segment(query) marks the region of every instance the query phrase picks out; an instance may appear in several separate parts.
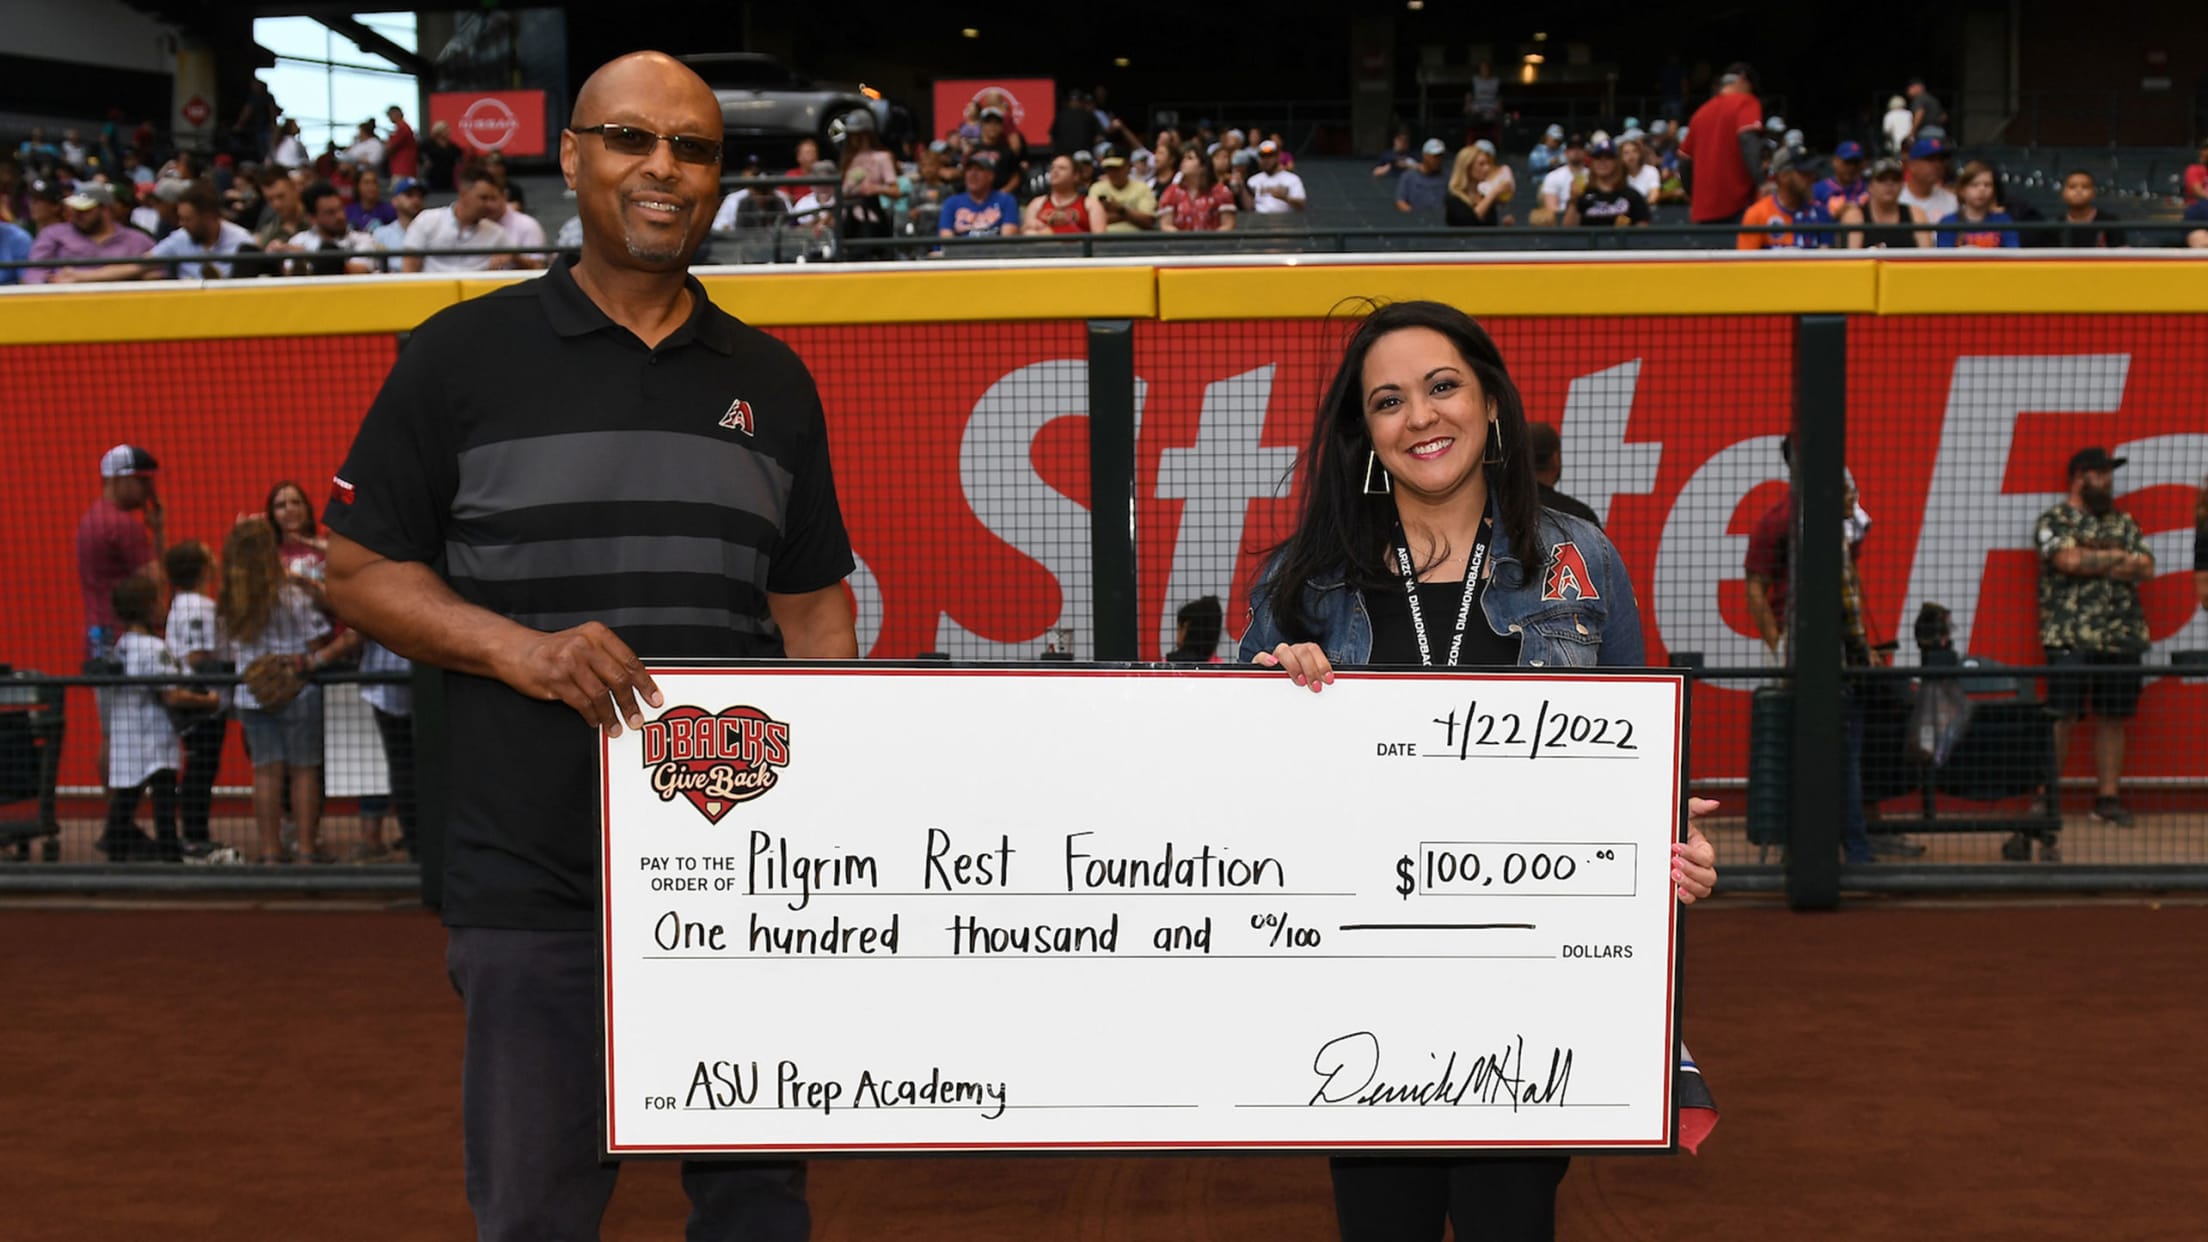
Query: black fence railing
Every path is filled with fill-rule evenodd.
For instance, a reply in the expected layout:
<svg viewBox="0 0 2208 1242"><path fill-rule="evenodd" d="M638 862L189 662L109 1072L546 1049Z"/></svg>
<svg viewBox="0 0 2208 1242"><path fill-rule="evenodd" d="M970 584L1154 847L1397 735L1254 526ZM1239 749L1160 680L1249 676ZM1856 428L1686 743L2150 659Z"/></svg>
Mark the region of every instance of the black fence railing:
<svg viewBox="0 0 2208 1242"><path fill-rule="evenodd" d="M703 250L704 262L722 264L941 259L1124 258L1207 254L1543 252L1738 250L1743 236L1766 242L1763 251L1784 256L1802 250L1851 250L1858 235L1872 242L1899 226L1832 224L1754 228L1731 225L1660 224L1626 228L1503 227L1481 228L1428 227L1312 229L1266 223L1227 232L1164 232L944 237L918 232L882 237L851 235L842 228L839 209L826 206L709 234ZM577 254L576 248L409 249L309 254L289 252L0 261L0 271L136 266L144 279L159 279L185 265L221 265L239 276L275 276L316 261L366 257L393 271L408 257L534 258ZM2109 247L2197 249L2188 240L2208 228L2175 220L2074 223L2059 220L1969 224L1921 224L1909 228L1924 240L1950 235L2015 233L2023 247L2103 249ZM807 222L833 216L838 226L816 232ZM1795 233L1815 235L1814 245L1793 245Z"/></svg>

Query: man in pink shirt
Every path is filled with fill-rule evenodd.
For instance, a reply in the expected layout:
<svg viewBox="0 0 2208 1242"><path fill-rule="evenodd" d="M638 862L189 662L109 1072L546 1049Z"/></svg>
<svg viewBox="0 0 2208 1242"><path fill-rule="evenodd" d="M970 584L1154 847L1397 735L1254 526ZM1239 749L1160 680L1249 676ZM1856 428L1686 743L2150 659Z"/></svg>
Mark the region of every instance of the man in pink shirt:
<svg viewBox="0 0 2208 1242"><path fill-rule="evenodd" d="M88 632L88 655L97 659L108 654L120 632L110 597L117 583L142 571L158 573L158 560L165 545L162 509L155 492L154 475L159 466L145 449L126 444L113 447L101 456L102 493L79 521L76 550Z"/></svg>
<svg viewBox="0 0 2208 1242"><path fill-rule="evenodd" d="M114 651L122 630L111 599L116 584L144 570L159 579L159 562L165 543L162 509L154 488L155 459L145 449L122 443L103 453L100 462L102 492L80 521L75 545L86 616L88 673L120 672ZM95 701L101 726L95 749L103 785L107 784L108 742L114 695L110 687L95 688Z"/></svg>

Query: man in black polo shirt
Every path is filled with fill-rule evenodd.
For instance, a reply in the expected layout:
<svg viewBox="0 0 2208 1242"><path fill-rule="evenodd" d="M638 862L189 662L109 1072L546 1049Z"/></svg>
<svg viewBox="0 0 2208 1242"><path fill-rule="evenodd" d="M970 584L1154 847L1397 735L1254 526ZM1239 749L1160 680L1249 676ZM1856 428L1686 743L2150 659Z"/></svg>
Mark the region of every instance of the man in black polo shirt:
<svg viewBox="0 0 2208 1242"><path fill-rule="evenodd" d="M468 1193L483 1239L594 1238L617 1171L599 1160L603 1135L595 745L663 704L639 657L856 657L853 617L841 584L854 565L836 498L817 389L788 348L715 308L685 269L715 215L722 125L714 94L693 72L660 53L635 53L599 69L579 92L560 157L583 223L581 258L431 317L402 352L333 485L328 591L343 616L402 656L446 668L452 757L445 901L449 972L467 1007L464 1100ZM797 1240L809 1231L801 1165L687 1164L682 1179L694 1205L689 1236Z"/></svg>

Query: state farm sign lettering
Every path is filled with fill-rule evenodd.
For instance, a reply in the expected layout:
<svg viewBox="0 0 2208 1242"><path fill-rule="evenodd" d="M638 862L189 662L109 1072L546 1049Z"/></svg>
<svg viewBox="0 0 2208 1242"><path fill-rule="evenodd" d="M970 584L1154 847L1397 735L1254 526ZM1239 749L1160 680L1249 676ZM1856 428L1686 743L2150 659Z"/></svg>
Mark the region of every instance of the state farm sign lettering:
<svg viewBox="0 0 2208 1242"><path fill-rule="evenodd" d="M1953 610L1958 644L2009 663L2037 663L2032 520L2064 492L2063 463L2074 448L2098 442L2132 459L2117 478L2123 505L2141 519L2163 572L2144 592L2158 649L2208 648L2208 625L2194 605L2190 576L2193 491L2208 472L2208 436L2197 429L2208 325L2175 318L1858 320L1851 332L1849 463L1874 522L1861 565L1874 633L1907 639L1908 620L1926 599ZM943 326L946 360L894 421L882 417L881 373L848 365L869 329L817 328L778 332L811 359L830 413L839 485L862 565L855 579L863 651L887 658L940 649L959 659L1033 659L1054 626L1072 627L1077 655L1087 657L1093 606L1084 345L1075 325ZM1532 416L1559 426L1567 491L1601 513L1639 592L1652 662L1695 651L1711 666L1757 666L1765 660L1746 607L1743 561L1754 521L1785 493L1779 442L1791 420L1792 323L1779 318L1491 321ZM1137 328L1137 536L1143 657L1171 648L1174 610L1205 593L1226 599L1229 635L1242 629L1250 579L1293 515L1283 489L1340 345L1341 326L1298 321L1147 325ZM2149 690L2150 717L2159 696L2202 693L2165 680ZM1732 712L1697 709L1697 736Z"/></svg>

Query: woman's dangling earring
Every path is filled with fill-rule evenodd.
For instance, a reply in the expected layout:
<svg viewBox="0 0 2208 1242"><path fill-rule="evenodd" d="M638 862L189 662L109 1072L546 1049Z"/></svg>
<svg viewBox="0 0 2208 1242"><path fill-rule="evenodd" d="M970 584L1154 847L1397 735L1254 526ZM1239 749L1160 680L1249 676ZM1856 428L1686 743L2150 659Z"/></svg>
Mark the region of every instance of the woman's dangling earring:
<svg viewBox="0 0 2208 1242"><path fill-rule="evenodd" d="M1490 440L1487 455L1483 457L1482 465L1501 465L1505 460L1498 420L1490 418Z"/></svg>
<svg viewBox="0 0 2208 1242"><path fill-rule="evenodd" d="M1392 492L1392 478L1384 467L1378 466L1376 450L1368 451L1368 464L1364 479L1364 495L1384 495Z"/></svg>

